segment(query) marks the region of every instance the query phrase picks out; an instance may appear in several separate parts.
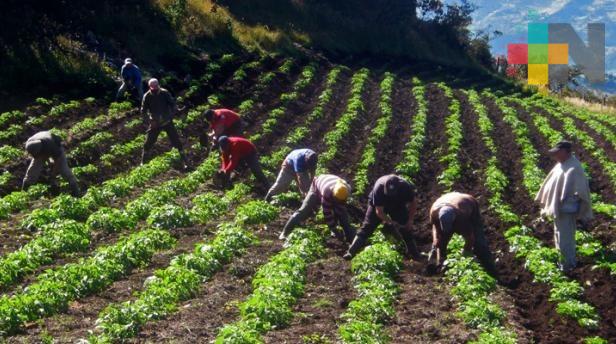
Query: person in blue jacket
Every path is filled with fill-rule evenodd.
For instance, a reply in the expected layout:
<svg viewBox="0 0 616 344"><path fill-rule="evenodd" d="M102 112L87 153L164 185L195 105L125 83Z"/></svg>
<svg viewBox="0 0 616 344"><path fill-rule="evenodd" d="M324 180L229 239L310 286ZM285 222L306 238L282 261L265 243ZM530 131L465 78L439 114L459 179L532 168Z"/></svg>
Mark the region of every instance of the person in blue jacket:
<svg viewBox="0 0 616 344"><path fill-rule="evenodd" d="M126 58L124 64L121 69L121 76L123 81L116 95L116 99L119 99L124 93L127 89L135 87L139 96L139 100L142 100L144 94L142 84L142 77L141 72L137 65L133 64L132 58Z"/></svg>
<svg viewBox="0 0 616 344"><path fill-rule="evenodd" d="M317 164L318 156L313 150L306 148L302 149L296 149L287 155L282 164L281 169L275 182L266 195L266 201L269 201L276 195L286 191L294 179L295 179L302 196L305 196L310 188L312 179L314 177Z"/></svg>

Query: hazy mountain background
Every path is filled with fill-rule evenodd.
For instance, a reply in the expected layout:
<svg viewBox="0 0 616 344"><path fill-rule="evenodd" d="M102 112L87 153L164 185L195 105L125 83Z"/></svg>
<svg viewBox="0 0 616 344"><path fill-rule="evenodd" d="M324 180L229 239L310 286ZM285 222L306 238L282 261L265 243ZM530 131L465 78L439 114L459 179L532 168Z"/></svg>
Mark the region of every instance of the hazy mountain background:
<svg viewBox="0 0 616 344"><path fill-rule="evenodd" d="M507 43L526 42L527 26L528 22L562 22L571 23L580 37L586 42L586 24L593 22L603 22L606 26L606 72L611 74L606 83L597 88L610 93L616 93L616 79L612 76L616 75L616 0L516 0L498 1L488 0L469 0L478 7L473 15L472 31L485 30L492 31L497 30L503 33L501 37L491 42L493 54L506 54Z"/></svg>

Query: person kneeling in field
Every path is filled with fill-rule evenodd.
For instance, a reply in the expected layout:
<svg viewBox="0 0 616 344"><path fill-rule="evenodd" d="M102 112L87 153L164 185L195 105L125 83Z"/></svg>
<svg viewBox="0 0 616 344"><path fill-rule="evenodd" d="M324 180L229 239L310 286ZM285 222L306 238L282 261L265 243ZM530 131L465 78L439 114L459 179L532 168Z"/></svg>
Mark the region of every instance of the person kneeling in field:
<svg viewBox="0 0 616 344"><path fill-rule="evenodd" d="M314 177L317 164L318 156L313 150L305 148L306 149L296 149L287 155L282 164L281 169L275 182L264 199L269 202L276 195L286 191L290 185L294 177L301 194L305 197L310 187L310 182Z"/></svg>
<svg viewBox="0 0 616 344"><path fill-rule="evenodd" d="M373 233L380 223L384 224L383 232L394 236L405 244L405 254L412 257L417 260L421 257L411 232L413 219L416 211L417 203L415 186L410 182L397 175L392 174L380 177L376 182L369 196L368 206L362 225L344 257L346 259L350 259L364 247L368 239Z"/></svg>
<svg viewBox="0 0 616 344"><path fill-rule="evenodd" d="M460 234L464 238L465 242L464 251L468 252L472 251L486 271L493 274L496 272L493 259L485 236L482 218L480 213L479 204L473 196L457 192L452 192L443 195L436 200L431 207L429 216L432 227L433 242L429 260L430 262L435 251L436 253L437 262L436 269L441 270L446 259L447 255L447 246L454 233Z"/></svg>
<svg viewBox="0 0 616 344"><path fill-rule="evenodd" d="M82 194L76 179L68 165L65 153L62 144L61 138L53 134L49 131L41 131L30 137L25 144L25 149L32 158L23 180L22 189L27 190L30 186L38 181L45 162L51 161L53 165L51 170L52 174L50 183L54 186L57 186L55 176L60 173L68 183L70 187L72 196L78 197Z"/></svg>
<svg viewBox="0 0 616 344"><path fill-rule="evenodd" d="M230 136L237 137L242 136L242 121L240 115L231 110L222 108L224 109L209 109L204 112L204 117L209 124L209 130L206 134L201 136L200 139L201 144L205 146L208 144L208 138L212 138L213 142L216 143L219 137L223 136L232 137Z"/></svg>
<svg viewBox="0 0 616 344"><path fill-rule="evenodd" d="M351 191L349 184L338 176L327 174L323 174L314 178L304 200L302 205L291 217L287 222L279 237L282 241L291 233L293 229L304 221L309 217L317 210L319 206L322 206L324 216L327 224L330 230L338 239L350 242L353 238L355 233L349 222L349 217L346 208L346 202ZM343 229L343 234L336 229L338 221Z"/></svg>
<svg viewBox="0 0 616 344"><path fill-rule="evenodd" d="M230 185L231 172L235 170L240 164L246 164L251 170L258 182L260 182L266 191L270 187L269 183L262 170L259 160L258 154L255 145L250 141L244 138L238 137L233 137L221 136L218 140L218 144L221 152L222 160L221 168L218 172L218 178L220 178L225 186Z"/></svg>

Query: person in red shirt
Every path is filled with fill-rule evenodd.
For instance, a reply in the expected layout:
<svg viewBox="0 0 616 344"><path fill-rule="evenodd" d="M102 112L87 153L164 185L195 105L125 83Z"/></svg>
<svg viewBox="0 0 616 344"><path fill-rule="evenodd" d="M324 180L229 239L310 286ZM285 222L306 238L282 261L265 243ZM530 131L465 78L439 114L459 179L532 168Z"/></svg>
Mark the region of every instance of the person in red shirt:
<svg viewBox="0 0 616 344"><path fill-rule="evenodd" d="M204 112L204 116L209 125L208 129L207 136L202 136L201 141L202 145L207 145L208 139L210 136L213 140L213 142L217 142L218 138L222 136L233 137L242 136L242 123L240 115L231 110L222 108L224 109L209 109Z"/></svg>
<svg viewBox="0 0 616 344"><path fill-rule="evenodd" d="M226 185L230 185L230 174L240 165L246 164L251 170L257 181L259 181L266 190L270 187L269 183L262 170L259 160L258 154L255 145L250 141L244 138L238 137L233 137L221 136L218 140L218 144L221 152L222 160L221 168L218 173L220 177L222 177Z"/></svg>

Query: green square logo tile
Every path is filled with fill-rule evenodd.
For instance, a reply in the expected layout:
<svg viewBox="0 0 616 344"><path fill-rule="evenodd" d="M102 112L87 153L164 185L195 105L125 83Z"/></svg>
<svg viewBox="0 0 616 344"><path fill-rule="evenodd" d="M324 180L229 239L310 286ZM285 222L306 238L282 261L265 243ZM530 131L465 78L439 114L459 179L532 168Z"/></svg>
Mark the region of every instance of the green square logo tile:
<svg viewBox="0 0 616 344"><path fill-rule="evenodd" d="M548 53L549 49L548 44L528 44L528 64L548 64Z"/></svg>
<svg viewBox="0 0 616 344"><path fill-rule="evenodd" d="M549 43L548 24L546 23L528 23L528 44L545 44Z"/></svg>

